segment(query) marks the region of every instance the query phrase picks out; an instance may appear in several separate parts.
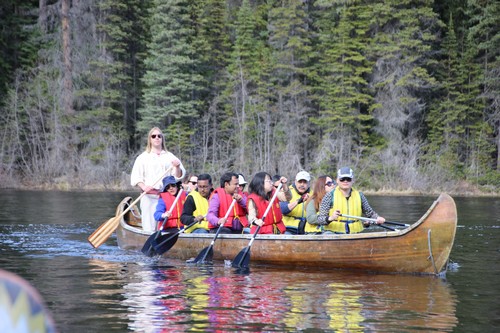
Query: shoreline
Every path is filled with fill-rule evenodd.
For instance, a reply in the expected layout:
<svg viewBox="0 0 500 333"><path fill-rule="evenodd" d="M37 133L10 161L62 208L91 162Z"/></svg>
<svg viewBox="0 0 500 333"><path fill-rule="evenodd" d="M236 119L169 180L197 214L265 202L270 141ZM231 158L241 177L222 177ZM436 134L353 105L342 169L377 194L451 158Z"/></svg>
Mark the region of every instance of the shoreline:
<svg viewBox="0 0 500 333"><path fill-rule="evenodd" d="M378 189L380 190L358 188L358 190L366 195L381 196L438 196L443 192L455 197L500 197L500 192L490 191L483 191L476 187L466 186L460 192L455 189L446 189L430 191L422 191L411 189L406 190L384 189ZM135 187L119 185L111 186L104 186L92 185L80 187L71 186L68 184L32 186L23 185L15 187L13 186L0 186L0 191L5 190L34 191L50 191L73 192L93 192L97 193L108 192L136 192L139 196L139 191Z"/></svg>

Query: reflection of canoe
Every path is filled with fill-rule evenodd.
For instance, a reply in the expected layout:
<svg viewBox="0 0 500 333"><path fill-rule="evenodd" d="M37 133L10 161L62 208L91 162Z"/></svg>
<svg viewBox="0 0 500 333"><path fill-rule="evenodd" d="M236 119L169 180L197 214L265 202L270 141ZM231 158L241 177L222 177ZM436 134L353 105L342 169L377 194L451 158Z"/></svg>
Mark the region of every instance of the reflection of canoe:
<svg viewBox="0 0 500 333"><path fill-rule="evenodd" d="M436 274L445 271L456 232L457 214L454 201L448 194L441 194L424 215L416 222L407 228L394 231L369 232L347 235L258 235L251 249L251 262L278 265L309 266L319 268L337 268L396 273ZM118 245L123 249L140 250L151 233L147 232L136 226L137 218L133 213L139 211L135 208L124 215L117 230ZM196 257L200 250L209 245L214 236L213 234L181 234L176 244L165 255L172 258L185 259ZM233 259L239 251L248 245L251 235L230 235L220 234L214 246L214 260ZM118 213L125 209L132 198L126 197L117 208Z"/></svg>

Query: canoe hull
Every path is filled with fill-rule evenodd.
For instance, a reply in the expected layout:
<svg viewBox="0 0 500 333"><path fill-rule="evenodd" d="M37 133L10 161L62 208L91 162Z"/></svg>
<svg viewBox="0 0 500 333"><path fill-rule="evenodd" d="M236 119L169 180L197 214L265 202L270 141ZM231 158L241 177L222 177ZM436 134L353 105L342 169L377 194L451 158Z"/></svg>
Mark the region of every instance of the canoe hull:
<svg viewBox="0 0 500 333"><path fill-rule="evenodd" d="M445 271L455 236L457 221L456 205L448 194L441 194L421 219L407 228L394 231L370 232L348 235L258 235L251 246L251 264L257 263L304 267L346 269L391 273L438 274ZM196 257L203 248L209 246L214 234L180 234L177 243L163 256L185 260ZM236 255L249 244L251 235L232 235L220 234L213 248L213 260L233 260ZM118 247L128 250L140 250L150 234L137 227L127 224L128 215L124 215L117 230ZM129 202L131 198L125 198L117 208L117 212Z"/></svg>

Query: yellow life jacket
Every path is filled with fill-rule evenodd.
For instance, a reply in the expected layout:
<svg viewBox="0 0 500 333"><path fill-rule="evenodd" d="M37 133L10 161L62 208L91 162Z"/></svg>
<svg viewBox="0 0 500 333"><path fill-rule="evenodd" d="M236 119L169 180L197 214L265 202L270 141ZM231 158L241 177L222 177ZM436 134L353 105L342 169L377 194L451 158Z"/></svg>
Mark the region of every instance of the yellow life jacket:
<svg viewBox="0 0 500 333"><path fill-rule="evenodd" d="M188 196L192 196L196 207L195 211L193 212L193 216L197 216L201 215L206 216L208 212L209 205L208 200L201 195L198 191L191 191ZM191 233L195 230L200 228L204 229L209 230L208 221L205 217L200 223L195 223L191 228L186 229L185 233Z"/></svg>
<svg viewBox="0 0 500 333"><path fill-rule="evenodd" d="M308 222L306 222L305 229L306 230L304 230L306 234L309 233L318 233L323 231L321 227L321 225L315 225L311 224ZM308 204L313 205L314 207L314 202L312 199ZM316 211L316 215L318 215L320 211ZM307 211L307 207L306 205L306 209Z"/></svg>
<svg viewBox="0 0 500 333"><path fill-rule="evenodd" d="M297 205L291 212L283 216L283 222L287 227L291 227L298 228L300 220L303 219L306 221L306 211L305 202L301 202L303 203ZM293 185L290 185L289 187L292 194L292 198L291 198L290 202L298 200L301 196L297 191ZM309 195L313 194L309 191Z"/></svg>
<svg viewBox="0 0 500 333"><path fill-rule="evenodd" d="M329 212L329 216L333 214L335 210L339 210L341 214L344 214L354 216L361 216L362 212L361 196L357 190L351 188L351 193L349 198L346 198L341 191L339 187L336 187L332 195L333 205ZM325 232L327 230L338 233L360 233L364 228L361 221L343 217L339 217L337 221L333 221L324 227Z"/></svg>

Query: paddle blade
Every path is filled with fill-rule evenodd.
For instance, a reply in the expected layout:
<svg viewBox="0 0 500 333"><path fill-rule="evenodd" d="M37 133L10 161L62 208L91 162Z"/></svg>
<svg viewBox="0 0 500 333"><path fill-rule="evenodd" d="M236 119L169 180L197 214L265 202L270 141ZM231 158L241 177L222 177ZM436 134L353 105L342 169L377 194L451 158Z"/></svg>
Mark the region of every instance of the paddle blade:
<svg viewBox="0 0 500 333"><path fill-rule="evenodd" d="M244 249L240 251L233 261L232 263L232 267L235 268L244 268L248 267L250 260L250 248L249 246Z"/></svg>
<svg viewBox="0 0 500 333"><path fill-rule="evenodd" d="M113 217L106 221L91 234L88 238L89 243L95 248L97 248L105 242L116 229L119 224L119 218Z"/></svg>
<svg viewBox="0 0 500 333"><path fill-rule="evenodd" d="M179 233L177 233L173 235L170 234L160 235L157 239L153 241L153 246L155 251L158 255L162 255L173 247L177 241L179 236Z"/></svg>
<svg viewBox="0 0 500 333"><path fill-rule="evenodd" d="M212 261L213 255L213 247L211 244L209 247L205 248L201 251L200 252L193 262L196 263L203 263L207 261Z"/></svg>
<svg viewBox="0 0 500 333"><path fill-rule="evenodd" d="M143 246L143 247L141 250L141 252L147 256L151 257L155 255L155 250L153 246L154 246L154 241L158 238L161 233L161 231L157 231L150 235Z"/></svg>

